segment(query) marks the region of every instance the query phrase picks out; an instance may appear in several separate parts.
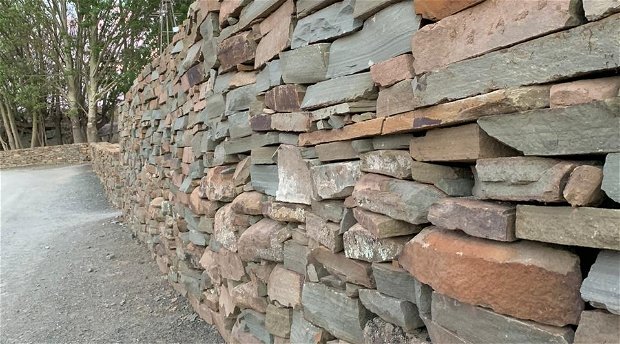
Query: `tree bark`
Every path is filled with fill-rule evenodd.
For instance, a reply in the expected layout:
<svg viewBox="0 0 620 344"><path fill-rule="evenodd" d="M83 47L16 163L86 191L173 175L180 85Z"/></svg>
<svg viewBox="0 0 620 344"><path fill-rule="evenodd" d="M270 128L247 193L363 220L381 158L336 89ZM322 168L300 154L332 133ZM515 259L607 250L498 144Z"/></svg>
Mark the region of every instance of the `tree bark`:
<svg viewBox="0 0 620 344"><path fill-rule="evenodd" d="M35 113L34 113L32 117L32 130L31 137L30 148L33 148L37 146L38 140L39 131L38 124L38 119L39 115Z"/></svg>

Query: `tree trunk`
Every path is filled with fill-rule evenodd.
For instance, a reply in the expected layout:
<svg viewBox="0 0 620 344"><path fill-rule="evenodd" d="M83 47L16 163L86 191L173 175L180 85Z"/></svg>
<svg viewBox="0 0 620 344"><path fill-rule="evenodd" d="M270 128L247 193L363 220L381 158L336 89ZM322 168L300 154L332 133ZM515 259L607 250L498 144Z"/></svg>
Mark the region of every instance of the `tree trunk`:
<svg viewBox="0 0 620 344"><path fill-rule="evenodd" d="M97 113L97 103L96 98L97 88L97 82L96 77L91 74L91 78L89 79L88 90L88 102L87 125L87 134L88 142L96 142L101 141L99 137L96 123Z"/></svg>
<svg viewBox="0 0 620 344"><path fill-rule="evenodd" d="M8 151L10 149L6 142L6 140L5 142L2 136L2 134L0 131L0 144L2 145L2 149L5 151Z"/></svg>
<svg viewBox="0 0 620 344"><path fill-rule="evenodd" d="M68 115L71 122L73 139L73 143L82 143L86 142L86 140L83 132L79 114L80 114L80 110L78 100L78 86L75 79L71 78L67 86L67 95L69 103L69 111Z"/></svg>
<svg viewBox="0 0 620 344"><path fill-rule="evenodd" d="M38 119L39 115L35 113L34 112L32 119L32 130L31 137L30 148L33 148L37 146L38 142L38 137L39 131L38 124L39 120Z"/></svg>
<svg viewBox="0 0 620 344"><path fill-rule="evenodd" d="M10 149L21 149L21 143L19 135L16 129L13 113L11 109L9 104L5 101L0 101L0 112L2 113L2 117L5 128L8 137Z"/></svg>

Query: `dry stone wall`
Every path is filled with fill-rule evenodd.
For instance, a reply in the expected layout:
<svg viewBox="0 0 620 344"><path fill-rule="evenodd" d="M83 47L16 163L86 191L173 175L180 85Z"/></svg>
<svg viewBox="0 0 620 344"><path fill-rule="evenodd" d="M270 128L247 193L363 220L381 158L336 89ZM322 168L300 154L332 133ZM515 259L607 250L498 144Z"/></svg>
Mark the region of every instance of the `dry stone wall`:
<svg viewBox="0 0 620 344"><path fill-rule="evenodd" d="M620 9L614 0L513 1L509 0L343 0L202 0L192 6L188 19L163 55L144 68L120 110L120 151L101 153L96 169L106 169L119 155L123 210L137 237L150 247L161 271L178 291L187 296L197 313L231 343L478 343L531 342L574 343L613 342L619 338L620 193L619 66ZM118 184L103 173L108 189L118 190Z"/></svg>
<svg viewBox="0 0 620 344"><path fill-rule="evenodd" d="M85 163L90 161L89 144L69 144L63 145L40 147L24 149L4 151L0 151L0 169L40 165L57 165Z"/></svg>

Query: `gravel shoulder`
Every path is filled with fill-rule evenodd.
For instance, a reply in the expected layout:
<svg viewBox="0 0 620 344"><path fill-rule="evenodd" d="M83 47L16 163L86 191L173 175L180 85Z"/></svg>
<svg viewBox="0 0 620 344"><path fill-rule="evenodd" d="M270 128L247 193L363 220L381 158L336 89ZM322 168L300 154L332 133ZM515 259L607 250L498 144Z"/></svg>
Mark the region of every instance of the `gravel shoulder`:
<svg viewBox="0 0 620 344"><path fill-rule="evenodd" d="M214 328L204 322L193 313L186 299L178 295L162 277L147 248L137 242L119 220L120 213L108 205L99 182L89 165L0 170L0 343L111 343L222 343L222 339Z"/></svg>

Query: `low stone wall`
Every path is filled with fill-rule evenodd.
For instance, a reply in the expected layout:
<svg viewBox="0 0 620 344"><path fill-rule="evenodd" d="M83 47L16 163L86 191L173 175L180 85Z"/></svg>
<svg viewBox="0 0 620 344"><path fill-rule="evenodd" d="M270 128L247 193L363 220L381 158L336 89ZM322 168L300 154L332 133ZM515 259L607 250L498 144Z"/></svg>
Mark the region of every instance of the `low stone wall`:
<svg viewBox="0 0 620 344"><path fill-rule="evenodd" d="M111 204L118 208L123 208L122 204L123 194L126 190L121 177L122 173L120 147L119 145L105 142L95 143L90 145L90 154L92 162L92 167L94 171L100 179L107 197Z"/></svg>
<svg viewBox="0 0 620 344"><path fill-rule="evenodd" d="M83 144L72 144L52 146L40 147L35 148L5 151L0 151L0 169L39 165L52 165L75 164L84 163L90 161L89 145L85 143Z"/></svg>

